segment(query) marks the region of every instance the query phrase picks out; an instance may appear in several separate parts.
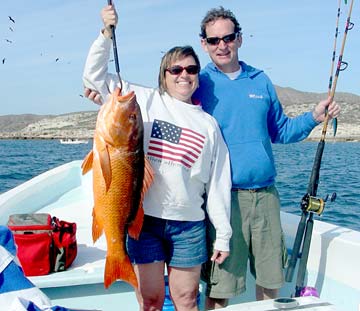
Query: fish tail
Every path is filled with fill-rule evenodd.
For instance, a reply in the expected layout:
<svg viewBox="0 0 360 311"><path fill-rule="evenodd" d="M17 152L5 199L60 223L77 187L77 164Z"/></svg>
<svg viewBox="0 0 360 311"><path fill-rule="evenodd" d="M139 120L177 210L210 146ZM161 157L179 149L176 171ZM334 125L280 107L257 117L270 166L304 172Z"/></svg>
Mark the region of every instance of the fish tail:
<svg viewBox="0 0 360 311"><path fill-rule="evenodd" d="M135 288L137 288L138 284L136 276L131 263L128 257L126 255L122 260L119 256L111 255L106 257L105 271L104 278L104 285L106 289L114 282L118 279L120 279L130 284Z"/></svg>

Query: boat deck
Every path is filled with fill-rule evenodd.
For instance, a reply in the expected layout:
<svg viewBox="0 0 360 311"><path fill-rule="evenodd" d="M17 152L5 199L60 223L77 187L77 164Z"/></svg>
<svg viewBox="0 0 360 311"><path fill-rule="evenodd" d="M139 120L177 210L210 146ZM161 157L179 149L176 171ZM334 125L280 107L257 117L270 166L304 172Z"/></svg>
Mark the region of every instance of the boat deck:
<svg viewBox="0 0 360 311"><path fill-rule="evenodd" d="M54 273L44 276L30 277L31 281L45 292L52 300L54 304L79 309L100 309L106 311L110 311L121 302L121 306L126 306L126 310L137 310L138 306L132 287L125 282L117 281L106 290L103 284L103 279L106 251L106 241L103 235L94 245L91 232L93 199L92 188L92 176L91 172L82 177L80 166L82 161L74 161L40 175L25 183L5 193L0 195L0 224L5 225L10 214L21 213L47 212L59 219L77 223L78 255L70 268L63 272ZM323 300L330 301L342 310L357 311L360 301L360 271L357 267L360 256L360 232L355 231L321 222L315 221L308 264L306 284L316 287ZM225 310L276 310L272 304L260 307L266 309L255 309L262 304L253 304L245 305L250 301L255 300L254 289L254 281L250 274L247 280L247 291L243 294L230 300L230 306ZM281 213L283 228L285 233L287 247L291 249L299 220L298 216L285 213ZM281 296L290 297L294 290L295 275L293 283L286 283L280 292ZM336 310L322 305L307 310ZM201 295L201 304L203 304L204 295ZM203 283L200 289L203 293Z"/></svg>

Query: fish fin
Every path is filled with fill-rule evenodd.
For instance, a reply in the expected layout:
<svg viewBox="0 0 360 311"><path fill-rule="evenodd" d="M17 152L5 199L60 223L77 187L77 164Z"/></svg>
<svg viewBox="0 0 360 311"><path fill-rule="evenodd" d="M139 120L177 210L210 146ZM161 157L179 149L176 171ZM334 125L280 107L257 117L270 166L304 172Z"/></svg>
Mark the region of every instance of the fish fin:
<svg viewBox="0 0 360 311"><path fill-rule="evenodd" d="M105 183L106 187L106 190L107 192L110 187L112 179L112 174L110 157L107 145L105 145L103 149L102 147L99 151L100 164L103 178L104 178Z"/></svg>
<svg viewBox="0 0 360 311"><path fill-rule="evenodd" d="M144 212L142 204L141 203L138 209L134 220L129 224L128 229L128 234L133 238L137 240L139 239L139 237L142 227L144 216Z"/></svg>
<svg viewBox="0 0 360 311"><path fill-rule="evenodd" d="M154 172L150 162L146 156L145 156L144 175L142 191L141 198L141 202L143 201L143 197L150 187L153 181L154 177Z"/></svg>
<svg viewBox="0 0 360 311"><path fill-rule="evenodd" d="M95 243L102 234L103 232L103 227L96 217L95 209L94 207L92 215L93 217L92 228L92 232L93 242Z"/></svg>
<svg viewBox="0 0 360 311"><path fill-rule="evenodd" d="M112 255L108 255L106 258L105 270L104 275L104 285L106 289L114 282L118 279L125 281L131 285L135 288L137 288L138 284L136 276L132 265L127 255L122 260L120 256L116 254Z"/></svg>
<svg viewBox="0 0 360 311"><path fill-rule="evenodd" d="M128 228L128 234L133 238L137 240L139 237L142 227L144 215L143 204L142 206L144 196L150 187L152 183L154 178L154 174L153 169L150 162L146 156L145 157L144 174L142 191L141 194L139 206L134 220L131 222Z"/></svg>
<svg viewBox="0 0 360 311"><path fill-rule="evenodd" d="M81 166L82 170L82 174L84 175L89 172L92 168L93 160L93 150L91 150L86 156L83 161Z"/></svg>

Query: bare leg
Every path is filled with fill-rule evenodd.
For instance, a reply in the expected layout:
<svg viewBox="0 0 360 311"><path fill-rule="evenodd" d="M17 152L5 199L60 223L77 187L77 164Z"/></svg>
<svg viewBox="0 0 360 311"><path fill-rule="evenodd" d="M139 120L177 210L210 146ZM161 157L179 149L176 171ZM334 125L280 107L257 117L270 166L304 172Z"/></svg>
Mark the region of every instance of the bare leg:
<svg viewBox="0 0 360 311"><path fill-rule="evenodd" d="M220 299L208 297L206 297L205 302L205 310L213 310L222 308L227 307L229 299Z"/></svg>
<svg viewBox="0 0 360 311"><path fill-rule="evenodd" d="M199 288L201 265L197 265L199 266L188 268L184 268L168 267L169 281L169 287L171 298L177 311L198 311L197 301L197 297Z"/></svg>
<svg viewBox="0 0 360 311"><path fill-rule="evenodd" d="M162 311L165 295L164 268L165 266L163 261L161 262L156 262L148 264L142 264L134 265L134 269L139 283L139 288L135 290L138 302L140 307L140 311Z"/></svg>
<svg viewBox="0 0 360 311"><path fill-rule="evenodd" d="M260 300L273 299L277 297L278 295L278 289L268 289L258 285L256 285L256 300Z"/></svg>

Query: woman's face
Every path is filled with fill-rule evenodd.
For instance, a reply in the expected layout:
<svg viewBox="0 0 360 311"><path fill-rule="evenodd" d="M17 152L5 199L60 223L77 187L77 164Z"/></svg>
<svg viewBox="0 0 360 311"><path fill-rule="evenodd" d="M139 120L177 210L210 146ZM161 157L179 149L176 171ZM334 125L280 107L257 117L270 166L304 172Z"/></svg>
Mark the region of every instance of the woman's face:
<svg viewBox="0 0 360 311"><path fill-rule="evenodd" d="M198 68L194 59L191 55L180 60L174 62L166 69L165 76L165 81L168 94L173 97L179 100L190 104L192 103L191 98L198 86L198 73L200 68Z"/></svg>

